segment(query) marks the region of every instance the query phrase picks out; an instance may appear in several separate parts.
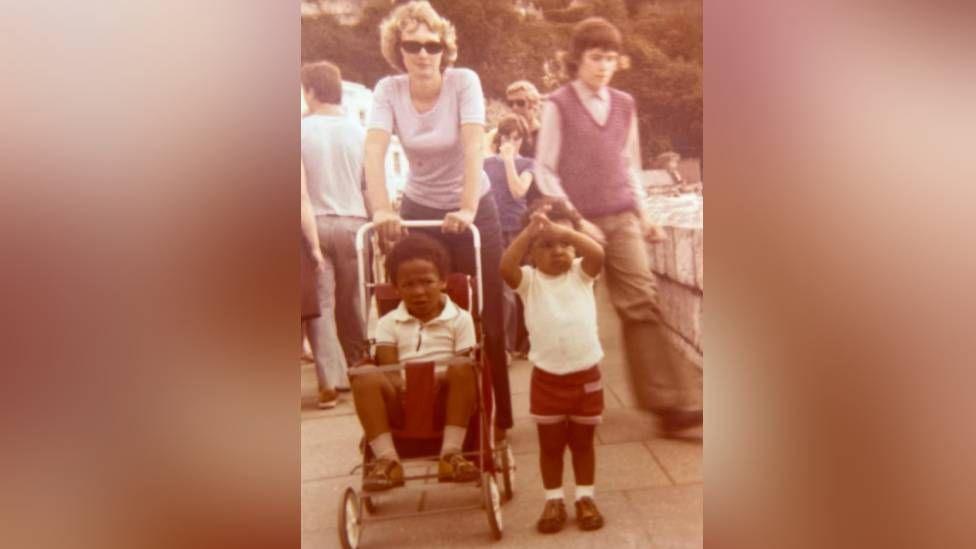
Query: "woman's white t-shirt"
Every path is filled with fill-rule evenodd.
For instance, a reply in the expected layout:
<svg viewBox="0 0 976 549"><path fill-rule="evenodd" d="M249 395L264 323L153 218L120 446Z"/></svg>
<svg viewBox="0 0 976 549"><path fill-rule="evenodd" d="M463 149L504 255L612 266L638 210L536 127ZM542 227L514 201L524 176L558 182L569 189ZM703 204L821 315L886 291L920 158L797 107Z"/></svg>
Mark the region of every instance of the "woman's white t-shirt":
<svg viewBox="0 0 976 549"><path fill-rule="evenodd" d="M403 74L386 77L378 81L373 92L373 101L366 129L378 129L397 135L408 159L410 170L404 193L410 200L427 207L446 210L456 209L460 206L464 171L464 155L460 125L468 123L485 125L485 101L479 77L473 70L460 68L447 68L444 72L441 92L433 107L424 113L418 113L411 100L408 75ZM488 177L482 170L478 197L486 195L491 189Z"/></svg>

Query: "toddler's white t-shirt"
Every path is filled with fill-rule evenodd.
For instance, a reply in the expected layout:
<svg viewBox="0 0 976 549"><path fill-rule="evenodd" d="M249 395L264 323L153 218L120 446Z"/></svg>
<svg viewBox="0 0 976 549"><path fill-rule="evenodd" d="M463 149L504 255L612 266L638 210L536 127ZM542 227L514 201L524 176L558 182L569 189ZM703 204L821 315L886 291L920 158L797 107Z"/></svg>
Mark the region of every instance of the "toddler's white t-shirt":
<svg viewBox="0 0 976 549"><path fill-rule="evenodd" d="M530 266L521 266L522 280L516 291L523 299L526 325L530 340L529 360L537 367L550 373L563 375L587 369L597 364L604 356L598 333L596 309L593 284L595 279L582 270L582 258L576 258L567 272L557 276L549 276Z"/></svg>

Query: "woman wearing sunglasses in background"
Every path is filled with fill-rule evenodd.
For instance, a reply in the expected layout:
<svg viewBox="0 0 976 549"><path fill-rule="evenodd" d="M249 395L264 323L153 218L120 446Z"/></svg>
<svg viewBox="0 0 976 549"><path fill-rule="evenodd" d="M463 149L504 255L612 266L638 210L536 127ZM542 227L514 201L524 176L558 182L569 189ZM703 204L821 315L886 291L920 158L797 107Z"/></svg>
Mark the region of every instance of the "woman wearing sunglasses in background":
<svg viewBox="0 0 976 549"><path fill-rule="evenodd" d="M494 389L496 397L496 428L501 435L513 425L502 315L502 287L499 270L502 247L500 223L495 203L490 195L490 183L482 168L485 115L485 102L479 76L471 70L451 67L457 56L455 28L425 1L413 1L395 8L380 26L382 54L389 64L402 74L382 78L375 86L371 113L367 126L365 169L368 196L381 241L388 244L398 239L403 232L400 219L443 219L442 227L429 233L443 242L452 257L453 270L475 275L474 256L467 227L473 223L481 233L484 300L483 325L485 336L485 350L492 367ZM398 136L409 161L410 170L399 212L393 210L386 190L385 157L393 133Z"/></svg>

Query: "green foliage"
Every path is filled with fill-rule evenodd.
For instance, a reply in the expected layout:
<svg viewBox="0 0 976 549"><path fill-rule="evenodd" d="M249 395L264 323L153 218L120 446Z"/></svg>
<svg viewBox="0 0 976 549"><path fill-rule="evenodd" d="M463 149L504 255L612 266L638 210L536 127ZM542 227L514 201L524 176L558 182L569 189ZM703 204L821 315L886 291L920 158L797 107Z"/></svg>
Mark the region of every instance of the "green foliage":
<svg viewBox="0 0 976 549"><path fill-rule="evenodd" d="M700 0L537 0L535 4L544 10L545 20L522 19L512 8L512 0L430 0L435 9L454 23L458 33L459 55L457 65L475 70L480 76L486 97L490 100L504 99L504 89L511 81L525 79L535 82L544 93L553 90L559 83L547 79L547 66L554 66L558 50L567 49L573 24L590 15L601 15L619 27L625 36L624 53L630 57L631 68L617 72L612 85L633 95L637 103L642 146L645 161L666 150L676 150L686 156L700 156L702 147L702 29ZM302 19L302 61L329 59L339 65L345 78L372 87L378 79L394 72L380 54L378 25L391 8L389 2L372 0L365 3L363 19L355 26L338 25L330 16Z"/></svg>

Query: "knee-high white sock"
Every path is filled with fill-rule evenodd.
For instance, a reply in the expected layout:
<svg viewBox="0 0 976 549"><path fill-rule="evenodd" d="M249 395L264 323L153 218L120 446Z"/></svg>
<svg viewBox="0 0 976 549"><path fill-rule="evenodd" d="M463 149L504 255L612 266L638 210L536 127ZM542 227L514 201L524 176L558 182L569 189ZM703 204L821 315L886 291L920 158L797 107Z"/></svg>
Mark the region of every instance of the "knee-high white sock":
<svg viewBox="0 0 976 549"><path fill-rule="evenodd" d="M441 452L441 456L451 453L456 453L461 452L466 433L466 428L452 425L445 426Z"/></svg>
<svg viewBox="0 0 976 549"><path fill-rule="evenodd" d="M394 445L391 433L387 432L381 434L369 442L371 448L374 454L377 459L384 458L399 461L399 458Z"/></svg>

